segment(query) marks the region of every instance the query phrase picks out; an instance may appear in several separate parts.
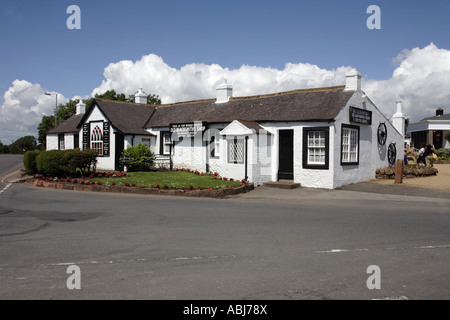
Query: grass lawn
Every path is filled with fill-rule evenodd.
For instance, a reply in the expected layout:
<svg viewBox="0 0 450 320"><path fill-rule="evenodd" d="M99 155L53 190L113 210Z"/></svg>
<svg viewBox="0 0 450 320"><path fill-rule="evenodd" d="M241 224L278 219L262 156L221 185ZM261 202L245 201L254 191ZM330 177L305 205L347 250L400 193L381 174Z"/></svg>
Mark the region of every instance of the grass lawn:
<svg viewBox="0 0 450 320"><path fill-rule="evenodd" d="M150 185L155 186L159 184L161 188L166 185L170 188L179 188L183 187L187 188L192 185L196 188L201 187L205 189L210 187L213 188L226 188L229 186L238 186L242 183L239 181L234 181L212 180L210 175L197 175L191 172L181 171L174 171L170 172L129 172L126 177L116 178L97 178L89 179L96 182L99 181L103 184L111 184L115 181L117 185L123 185L128 182L130 185L135 184L139 187L140 186L149 187Z"/></svg>

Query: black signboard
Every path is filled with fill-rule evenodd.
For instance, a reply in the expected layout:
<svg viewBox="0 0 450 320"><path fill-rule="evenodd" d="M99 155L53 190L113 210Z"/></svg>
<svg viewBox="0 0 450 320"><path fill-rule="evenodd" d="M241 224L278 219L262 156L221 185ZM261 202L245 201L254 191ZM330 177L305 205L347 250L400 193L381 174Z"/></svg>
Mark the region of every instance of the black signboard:
<svg viewBox="0 0 450 320"><path fill-rule="evenodd" d="M191 138L195 136L197 135L195 134L201 133L206 130L205 124L202 122L193 122L195 123L177 124L171 124L170 126L170 130L171 134L176 133L178 138L182 137L185 138Z"/></svg>
<svg viewBox="0 0 450 320"><path fill-rule="evenodd" d="M89 149L90 145L90 127L89 123L85 123L87 124L83 124L83 150L85 150Z"/></svg>
<svg viewBox="0 0 450 320"><path fill-rule="evenodd" d="M109 156L110 154L110 123L108 122L104 122L103 125L103 156Z"/></svg>
<svg viewBox="0 0 450 320"><path fill-rule="evenodd" d="M354 107L350 107L350 122L363 124L372 125L372 112L370 111Z"/></svg>

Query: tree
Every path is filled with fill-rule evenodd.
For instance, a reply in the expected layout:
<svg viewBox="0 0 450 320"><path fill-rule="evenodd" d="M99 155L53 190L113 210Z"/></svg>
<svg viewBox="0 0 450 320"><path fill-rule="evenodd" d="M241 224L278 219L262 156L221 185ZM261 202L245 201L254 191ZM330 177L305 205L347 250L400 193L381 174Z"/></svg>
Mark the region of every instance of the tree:
<svg viewBox="0 0 450 320"><path fill-rule="evenodd" d="M12 143L9 147L10 149L10 153L15 154L23 154L28 151L38 150L37 149L37 142L35 137L33 136L27 136L20 138Z"/></svg>
<svg viewBox="0 0 450 320"><path fill-rule="evenodd" d="M38 126L38 140L41 145L45 147L44 148L45 150L46 142L46 134L49 130L53 129L55 124L55 120L54 116L46 116L44 115L41 121L41 122Z"/></svg>
<svg viewBox="0 0 450 320"><path fill-rule="evenodd" d="M0 153L3 153L3 150L4 146L2 142L1 141L0 139Z"/></svg>

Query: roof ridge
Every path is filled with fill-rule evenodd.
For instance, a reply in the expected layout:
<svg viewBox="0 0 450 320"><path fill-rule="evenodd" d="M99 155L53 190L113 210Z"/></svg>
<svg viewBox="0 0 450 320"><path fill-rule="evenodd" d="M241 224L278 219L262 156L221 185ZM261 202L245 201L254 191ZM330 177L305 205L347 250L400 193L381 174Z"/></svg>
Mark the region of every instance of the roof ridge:
<svg viewBox="0 0 450 320"><path fill-rule="evenodd" d="M112 100L106 99L96 98L92 98L96 101L107 102L111 102L121 104L127 104L131 105L138 106L154 107L158 107L158 105L148 104L141 104L133 102L125 101Z"/></svg>
<svg viewBox="0 0 450 320"><path fill-rule="evenodd" d="M345 89L345 85L338 86L322 87L316 88L298 89L273 93L256 95L249 96L235 97L230 97L230 101L257 99L272 97L276 96L292 94L306 92L317 92L324 91L341 90ZM217 100L213 98L208 99L202 99L187 101L182 101L173 103L157 105L156 107L168 107L186 104L196 103L209 102L213 102Z"/></svg>

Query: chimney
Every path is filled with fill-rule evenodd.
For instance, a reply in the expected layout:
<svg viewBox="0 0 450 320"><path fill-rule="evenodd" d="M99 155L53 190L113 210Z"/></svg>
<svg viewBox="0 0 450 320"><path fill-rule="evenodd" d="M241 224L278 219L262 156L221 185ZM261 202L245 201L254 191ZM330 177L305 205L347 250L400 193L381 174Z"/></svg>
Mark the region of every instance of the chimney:
<svg viewBox="0 0 450 320"><path fill-rule="evenodd" d="M402 101L398 100L397 102L396 100L397 108L397 113L394 114L392 118L392 124L403 137L404 137L405 133L405 119L406 117L404 113L403 115L402 108Z"/></svg>
<svg viewBox="0 0 450 320"><path fill-rule="evenodd" d="M355 69L353 69L347 73L346 76L346 84L345 91L356 91L361 90L361 73L360 73Z"/></svg>
<svg viewBox="0 0 450 320"><path fill-rule="evenodd" d="M232 93L233 89L232 85L227 84L227 80L225 79L224 78L224 82L220 85L216 87L216 96L217 98L216 103L224 103L228 102L231 97L232 97Z"/></svg>
<svg viewBox="0 0 450 320"><path fill-rule="evenodd" d="M147 94L143 92L142 88L139 88L138 92L135 95L135 103L140 104L147 104Z"/></svg>
<svg viewBox="0 0 450 320"><path fill-rule="evenodd" d="M444 110L442 108L438 108L436 111L436 115L437 117L445 115L444 114Z"/></svg>
<svg viewBox="0 0 450 320"><path fill-rule="evenodd" d="M79 103L76 106L76 115L83 114L85 114L86 110L86 106L81 99L80 99Z"/></svg>

